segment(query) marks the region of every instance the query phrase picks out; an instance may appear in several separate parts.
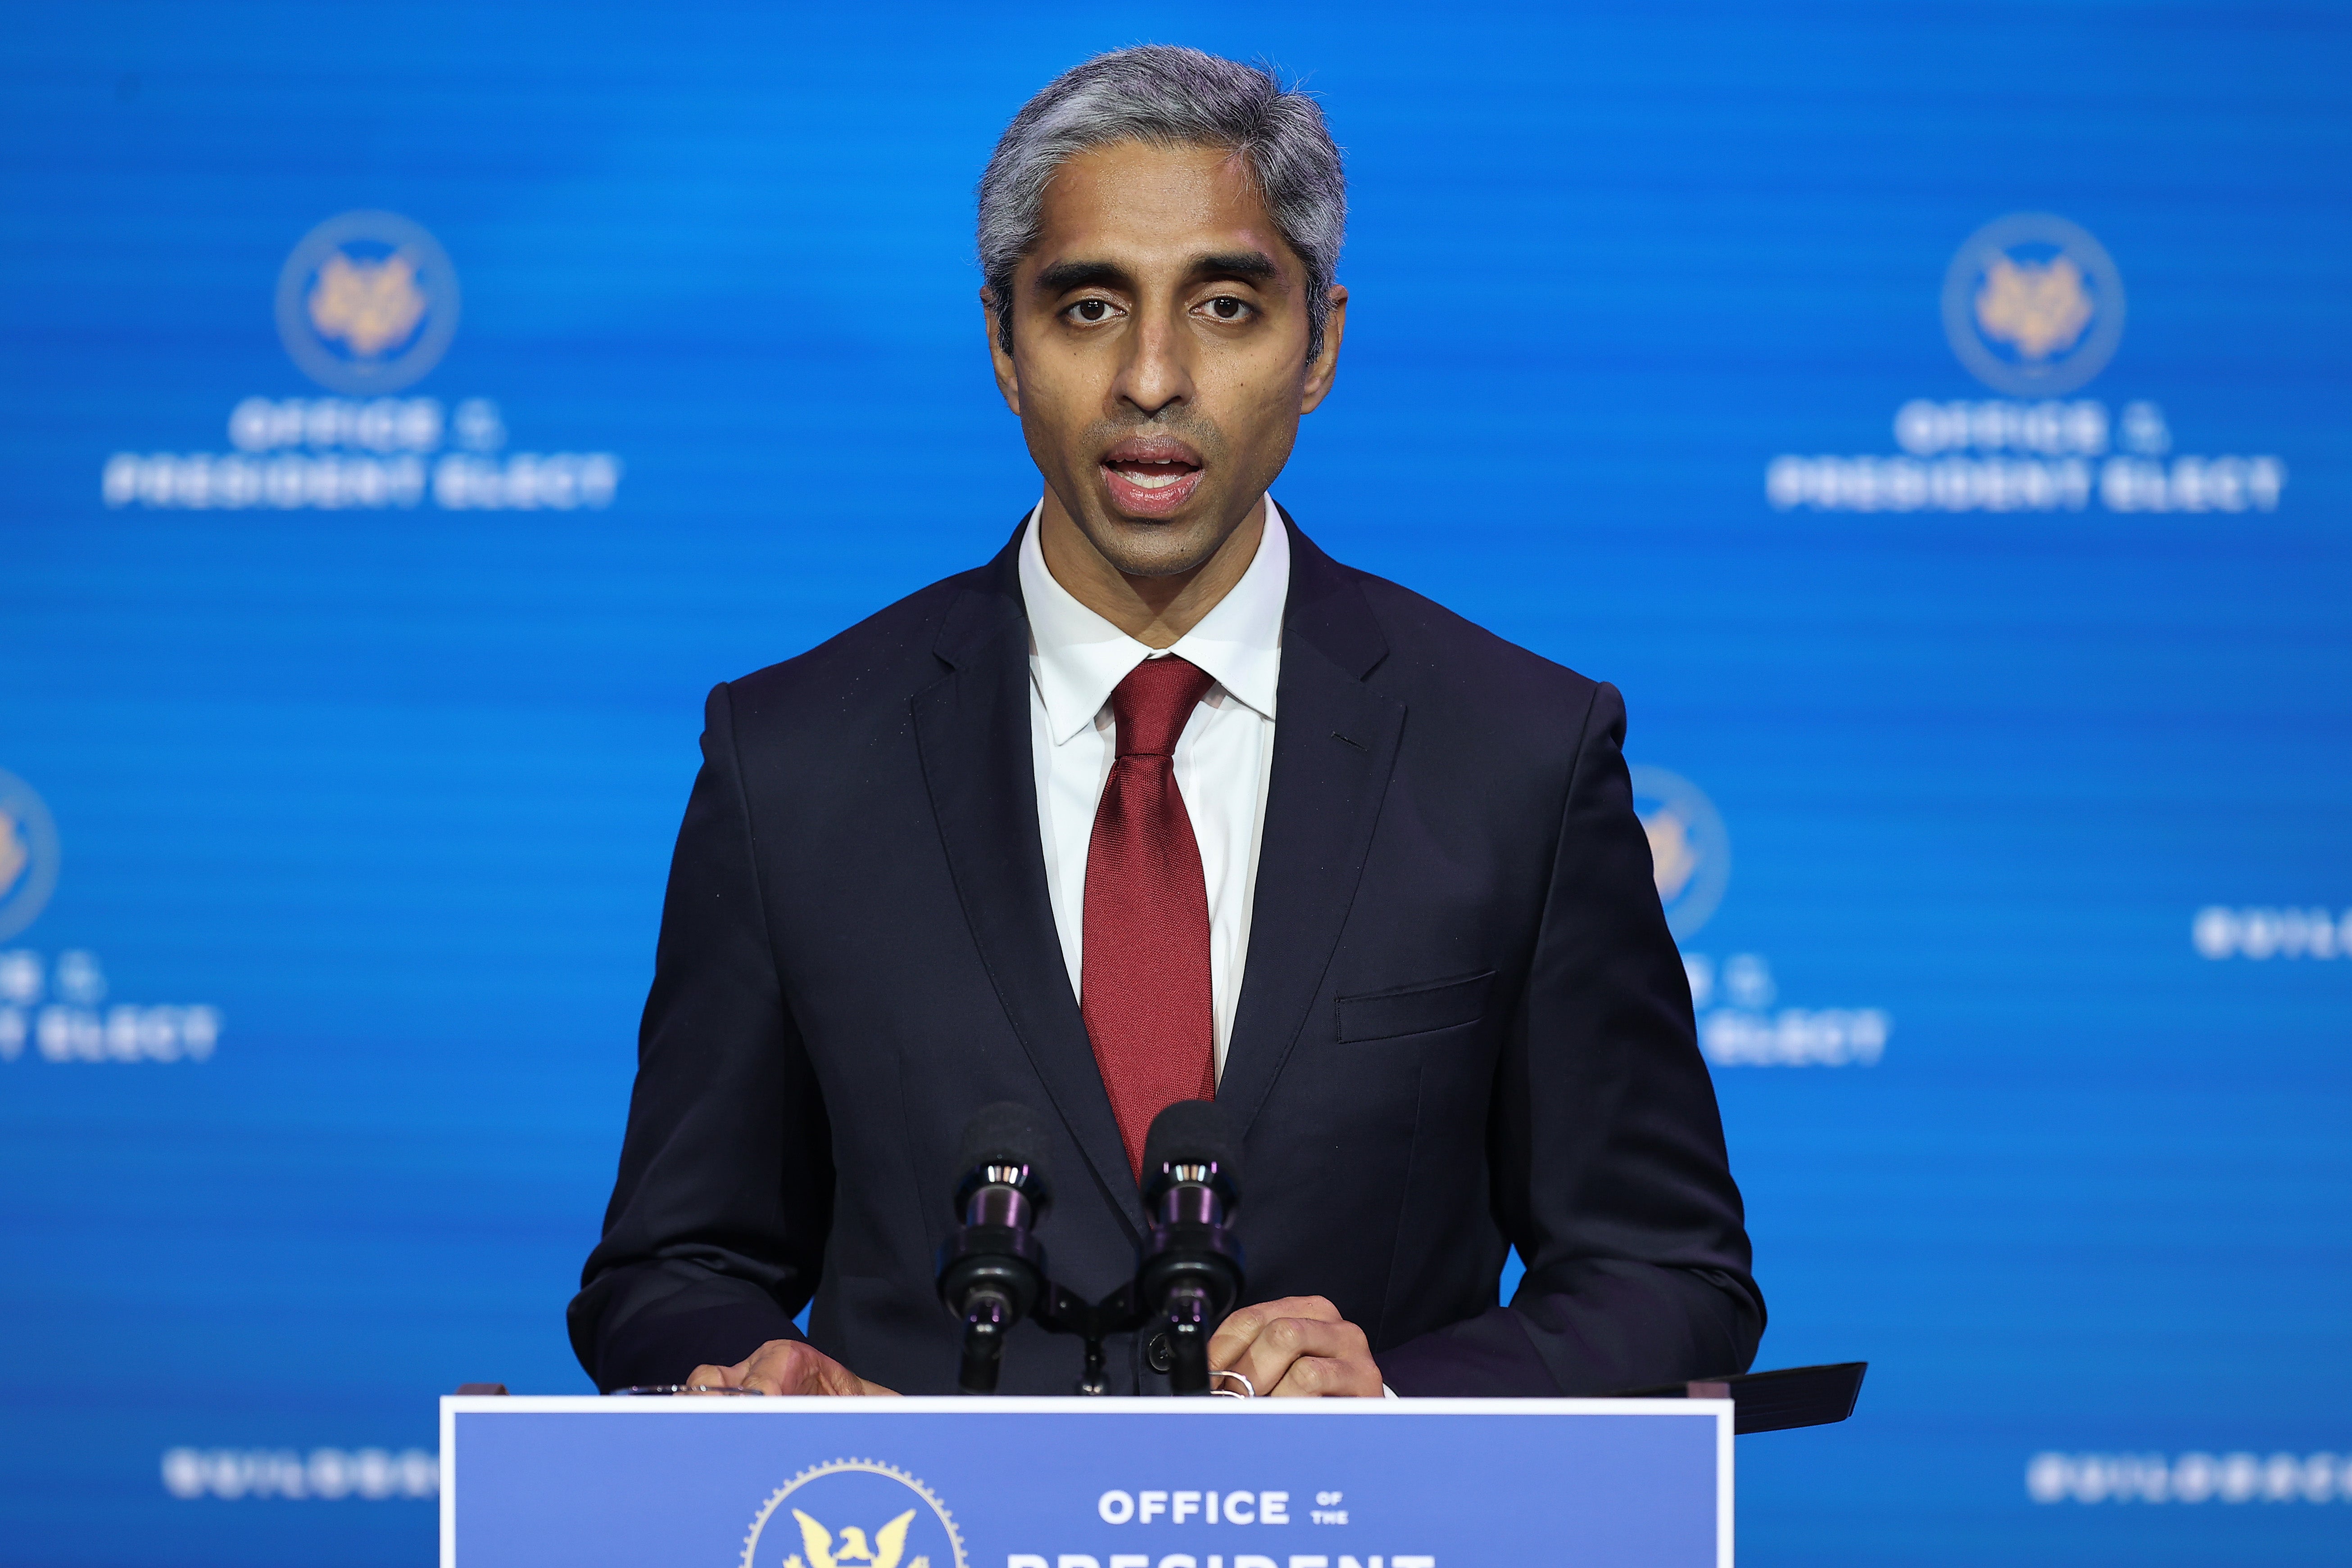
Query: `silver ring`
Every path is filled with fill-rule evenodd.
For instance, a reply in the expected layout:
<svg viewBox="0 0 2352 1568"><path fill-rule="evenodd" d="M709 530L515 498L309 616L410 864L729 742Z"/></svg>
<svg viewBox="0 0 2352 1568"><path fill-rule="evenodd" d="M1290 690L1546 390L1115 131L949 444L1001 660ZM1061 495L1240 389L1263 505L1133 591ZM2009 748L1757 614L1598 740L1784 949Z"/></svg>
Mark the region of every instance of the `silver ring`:
<svg viewBox="0 0 2352 1568"><path fill-rule="evenodd" d="M658 1385L638 1385L614 1390L614 1394L621 1396L675 1395L687 1394L714 1394L745 1396L757 1396L761 1392L750 1387L701 1384L662 1384Z"/></svg>
<svg viewBox="0 0 2352 1568"><path fill-rule="evenodd" d="M1226 1389L1217 1389L1211 1391L1217 1396L1242 1399L1253 1399L1256 1397L1254 1385L1249 1378L1236 1371L1226 1370L1211 1372L1212 1380L1229 1378L1241 1384L1246 1393L1235 1394Z"/></svg>

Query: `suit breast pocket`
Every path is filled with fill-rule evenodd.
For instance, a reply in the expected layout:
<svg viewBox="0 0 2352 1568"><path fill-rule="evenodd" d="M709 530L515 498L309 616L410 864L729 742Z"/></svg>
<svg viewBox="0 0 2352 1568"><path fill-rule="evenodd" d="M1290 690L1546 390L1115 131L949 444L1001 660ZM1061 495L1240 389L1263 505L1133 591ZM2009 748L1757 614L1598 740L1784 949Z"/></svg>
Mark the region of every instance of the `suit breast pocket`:
<svg viewBox="0 0 2352 1568"><path fill-rule="evenodd" d="M1484 1016L1495 974L1492 970L1467 976L1443 980L1337 1000L1338 1037L1342 1043L1380 1040L1437 1031L1476 1022Z"/></svg>

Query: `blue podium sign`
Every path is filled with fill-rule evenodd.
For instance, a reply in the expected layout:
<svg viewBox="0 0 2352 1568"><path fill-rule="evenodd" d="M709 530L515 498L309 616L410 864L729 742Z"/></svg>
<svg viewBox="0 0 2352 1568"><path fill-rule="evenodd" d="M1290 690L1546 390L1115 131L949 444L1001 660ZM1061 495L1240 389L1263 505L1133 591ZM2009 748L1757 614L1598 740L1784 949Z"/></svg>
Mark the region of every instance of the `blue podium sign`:
<svg viewBox="0 0 2352 1568"><path fill-rule="evenodd" d="M740 1568L1481 1568L1570 1560L1617 1568L1730 1568L1732 1557L1732 1405L1712 1400L1242 1401L1108 1398L877 1400L459 1396L441 1401L442 1568L562 1563L568 1568L639 1568L656 1563Z"/></svg>

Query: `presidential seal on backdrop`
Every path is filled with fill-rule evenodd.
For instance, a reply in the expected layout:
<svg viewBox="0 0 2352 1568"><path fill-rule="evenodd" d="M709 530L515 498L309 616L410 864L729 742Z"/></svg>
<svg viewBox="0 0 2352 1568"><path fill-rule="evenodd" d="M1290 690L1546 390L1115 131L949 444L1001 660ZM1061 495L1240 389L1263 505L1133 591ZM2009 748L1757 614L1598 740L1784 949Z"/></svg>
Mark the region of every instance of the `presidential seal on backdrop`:
<svg viewBox="0 0 2352 1568"><path fill-rule="evenodd" d="M1689 781L1663 768L1636 763L1630 768L1635 808L1649 840L1657 890L1674 936L1685 941L1706 923L1722 900L1731 871L1727 830L1709 799Z"/></svg>
<svg viewBox="0 0 2352 1568"><path fill-rule="evenodd" d="M276 319L284 344L299 369L331 391L352 395L383 394L408 386L428 373L446 351L457 327L458 288L448 257L430 234L410 219L387 212L354 211L329 219L302 238L282 268L276 295Z"/></svg>
<svg viewBox="0 0 2352 1568"><path fill-rule="evenodd" d="M625 465L613 452L553 449L533 444L509 452L509 419L490 398L403 394L436 368L453 340L459 316L459 289L448 255L426 229L397 214L362 209L342 214L315 227L293 248L278 273L273 316L283 345L295 363L327 393L297 397L254 394L233 401L226 421L228 450L158 450L147 441L125 442L101 460L98 493L105 507L224 511L317 510L352 518L415 510L564 512L614 505Z"/></svg>
<svg viewBox="0 0 2352 1568"><path fill-rule="evenodd" d="M945 1505L920 1480L895 1466L875 1460L845 1458L814 1466L794 1477L766 1500L746 1538L740 1568L969 1568L961 1538Z"/></svg>
<svg viewBox="0 0 2352 1568"><path fill-rule="evenodd" d="M2108 366L2125 332L2126 296L2116 265L2095 238L2065 217L2019 212L2000 218L1969 237L1946 268L1939 306L1948 339L1958 360L1998 396L1915 396L1902 401L1893 416L1895 451L1838 453L1786 449L1765 459L1764 491L1769 506L1781 512L2044 514L2261 514L2279 511L2289 468L2277 452L2189 450L2157 403L2134 396L2116 410L2082 390Z"/></svg>
<svg viewBox="0 0 2352 1568"><path fill-rule="evenodd" d="M2069 392L2086 384L2106 365L2120 342L2125 316L2124 290L2115 264L2096 240L2079 226L2053 215L2024 213L2001 217L1968 237L1948 268L1942 300L1942 317L1951 345L1967 368L1993 390L2019 397L2045 397Z"/></svg>
<svg viewBox="0 0 2352 1568"><path fill-rule="evenodd" d="M61 856L58 831L45 804L30 786L13 774L0 770L0 941L28 928L46 905L57 884Z"/></svg>

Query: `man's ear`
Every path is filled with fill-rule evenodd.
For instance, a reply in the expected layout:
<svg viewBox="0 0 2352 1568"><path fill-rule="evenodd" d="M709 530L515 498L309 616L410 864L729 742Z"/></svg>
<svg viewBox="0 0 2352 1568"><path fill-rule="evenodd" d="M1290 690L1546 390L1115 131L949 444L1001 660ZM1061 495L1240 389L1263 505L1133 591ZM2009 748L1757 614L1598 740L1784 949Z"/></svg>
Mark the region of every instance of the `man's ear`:
<svg viewBox="0 0 2352 1568"><path fill-rule="evenodd" d="M991 357L994 377L1001 395L1008 407L1016 416L1021 414L1017 369L1003 333L993 291L984 286L978 294L983 315L984 331Z"/></svg>
<svg viewBox="0 0 2352 1568"><path fill-rule="evenodd" d="M1328 289L1331 310L1327 320L1320 353L1307 365L1302 391L1301 415L1312 412L1327 395L1335 379L1337 361L1344 334L1349 293L1345 287L1334 284Z"/></svg>

